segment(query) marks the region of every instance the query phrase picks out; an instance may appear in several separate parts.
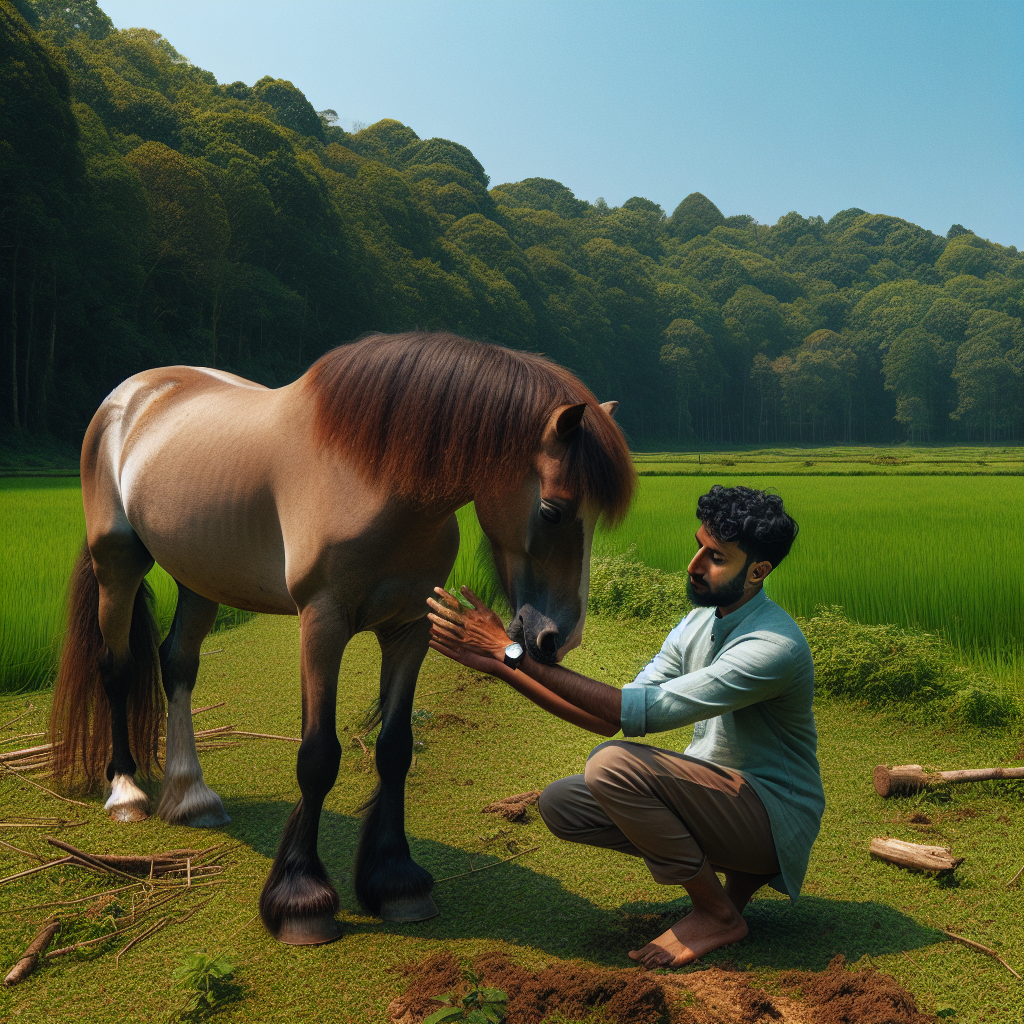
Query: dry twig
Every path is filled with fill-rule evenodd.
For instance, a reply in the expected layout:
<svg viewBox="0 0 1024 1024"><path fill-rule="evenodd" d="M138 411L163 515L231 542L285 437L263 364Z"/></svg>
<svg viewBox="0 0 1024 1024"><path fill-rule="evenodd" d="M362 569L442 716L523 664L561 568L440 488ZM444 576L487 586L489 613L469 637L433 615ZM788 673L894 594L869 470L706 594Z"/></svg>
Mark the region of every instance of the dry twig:
<svg viewBox="0 0 1024 1024"><path fill-rule="evenodd" d="M11 719L7 722L0 726L0 730L7 729L16 722L30 714L34 709L34 705L30 705L28 709Z"/></svg>
<svg viewBox="0 0 1024 1024"><path fill-rule="evenodd" d="M221 702L193 709L190 713L194 716L207 711L218 708L225 705L227 701L221 701Z"/></svg>
<svg viewBox="0 0 1024 1024"><path fill-rule="evenodd" d="M1011 878L1006 887L1009 888L1013 886L1021 877L1024 872L1024 867L1023 865L1019 871Z"/></svg>
<svg viewBox="0 0 1024 1024"><path fill-rule="evenodd" d="M71 863L76 859L70 856L64 858L47 862L30 869L0 879L0 884L2 884L37 873L49 868L65 864Z"/></svg>
<svg viewBox="0 0 1024 1024"><path fill-rule="evenodd" d="M436 884L478 873L508 862L529 853L540 849L539 845L521 851L504 859L485 866L481 868L475 868L469 871L439 879Z"/></svg>
<svg viewBox="0 0 1024 1024"><path fill-rule="evenodd" d="M256 738L262 738L302 743L301 737L293 737L270 734L257 733L238 730L234 730L231 735L244 736Z"/></svg>
<svg viewBox="0 0 1024 1024"><path fill-rule="evenodd" d="M1024 980L997 952L992 949L974 941L958 935L944 929L939 929L950 938L958 942L987 955L995 959L1019 980Z"/></svg>
<svg viewBox="0 0 1024 1024"><path fill-rule="evenodd" d="M38 789L65 802L84 807L90 807L89 804L63 796L25 776L21 775L14 771L6 764L0 762L0 767L10 775L33 786Z"/></svg>

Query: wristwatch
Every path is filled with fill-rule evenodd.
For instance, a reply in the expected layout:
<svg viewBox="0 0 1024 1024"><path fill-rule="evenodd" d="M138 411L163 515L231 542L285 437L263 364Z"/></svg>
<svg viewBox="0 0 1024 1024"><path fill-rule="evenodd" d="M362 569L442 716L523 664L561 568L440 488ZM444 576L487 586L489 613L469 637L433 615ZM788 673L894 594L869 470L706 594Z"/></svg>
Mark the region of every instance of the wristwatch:
<svg viewBox="0 0 1024 1024"><path fill-rule="evenodd" d="M517 670L525 655L523 647L518 642L514 642L505 647L503 660L505 665Z"/></svg>

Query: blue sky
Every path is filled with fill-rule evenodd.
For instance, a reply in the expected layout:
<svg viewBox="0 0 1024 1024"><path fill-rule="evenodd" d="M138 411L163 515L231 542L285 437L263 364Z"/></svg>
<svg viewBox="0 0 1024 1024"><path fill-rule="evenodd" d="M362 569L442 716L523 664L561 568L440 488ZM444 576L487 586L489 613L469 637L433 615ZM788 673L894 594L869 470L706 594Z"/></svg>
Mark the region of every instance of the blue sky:
<svg viewBox="0 0 1024 1024"><path fill-rule="evenodd" d="M603 0L400 0L273 0L99 0L118 28L140 25L163 33L178 50L222 81L252 82L266 74L291 80L318 109L335 108L344 127L395 117L424 137L444 136L470 147L496 184L536 176L558 179L586 200L604 197L613 207L638 194L672 210L689 192L702 191L726 214L748 213L767 224L791 210L827 217L850 206L900 216L941 234L957 222L994 241L1024 248L1024 0L961 2L719 2Z"/></svg>

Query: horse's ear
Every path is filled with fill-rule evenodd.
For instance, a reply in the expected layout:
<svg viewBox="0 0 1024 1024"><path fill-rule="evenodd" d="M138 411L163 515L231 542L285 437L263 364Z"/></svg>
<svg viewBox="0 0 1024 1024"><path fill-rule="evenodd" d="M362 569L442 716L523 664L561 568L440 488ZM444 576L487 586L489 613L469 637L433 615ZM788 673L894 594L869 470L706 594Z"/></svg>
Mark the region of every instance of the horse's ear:
<svg viewBox="0 0 1024 1024"><path fill-rule="evenodd" d="M620 404L617 400L612 400L600 404L600 406L610 417L614 418L616 412Z"/></svg>
<svg viewBox="0 0 1024 1024"><path fill-rule="evenodd" d="M546 437L560 441L564 440L579 427L587 407L586 402L577 404L562 406L556 409L549 420L545 433Z"/></svg>

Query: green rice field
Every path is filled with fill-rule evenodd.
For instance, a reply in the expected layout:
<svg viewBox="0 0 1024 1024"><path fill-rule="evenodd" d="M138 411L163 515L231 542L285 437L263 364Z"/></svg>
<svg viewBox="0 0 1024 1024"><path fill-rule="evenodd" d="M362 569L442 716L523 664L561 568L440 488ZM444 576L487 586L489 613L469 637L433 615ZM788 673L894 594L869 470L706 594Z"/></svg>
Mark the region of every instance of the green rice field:
<svg viewBox="0 0 1024 1024"><path fill-rule="evenodd" d="M768 594L795 615L811 615L818 604L841 604L852 618L865 622L892 622L941 634L982 671L1024 689L1024 587L1018 567L1024 563L1024 533L1019 522L1024 503L1024 478L1017 476L789 476L740 474L738 466L724 475L642 477L632 512L618 529L598 531L594 555L627 552L657 569L684 572L694 549L696 498L715 482L775 488L802 529L791 555L767 583ZM62 633L66 580L84 534L79 481L0 479L0 525L7 540L7 556L0 567L0 693L43 686L51 679ZM449 584L467 583L491 602L498 595L471 506L459 511L463 542ZM168 627L175 600L174 582L158 567L150 575L161 625Z"/></svg>
<svg viewBox="0 0 1024 1024"><path fill-rule="evenodd" d="M0 564L0 693L36 688L50 683L59 657L61 640L64 631L66 589L72 566L86 534L80 481L76 478L0 479L0 536L5 537L5 556ZM157 565L147 577L154 593L158 621L163 631L169 629L176 602L176 583ZM219 628L244 620L248 614L223 607L217 619Z"/></svg>

